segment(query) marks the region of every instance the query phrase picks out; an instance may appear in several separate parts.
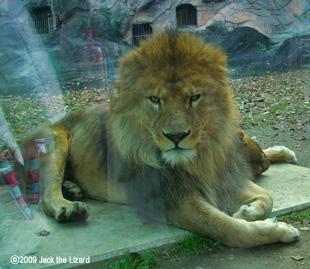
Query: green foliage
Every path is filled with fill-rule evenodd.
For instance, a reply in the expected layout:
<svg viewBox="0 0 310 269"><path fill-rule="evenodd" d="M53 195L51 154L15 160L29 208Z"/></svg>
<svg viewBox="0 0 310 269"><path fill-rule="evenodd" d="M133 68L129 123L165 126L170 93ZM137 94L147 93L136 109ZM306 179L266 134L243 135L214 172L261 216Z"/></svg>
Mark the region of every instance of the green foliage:
<svg viewBox="0 0 310 269"><path fill-rule="evenodd" d="M7 116L10 112L10 107L8 105L4 104L3 103L2 108L4 115L6 115Z"/></svg>
<svg viewBox="0 0 310 269"><path fill-rule="evenodd" d="M188 255L193 254L197 255L201 249L207 249L220 248L222 247L220 243L220 242L210 239L199 234L193 234L186 237L185 240L178 243L176 245L171 251L172 254L177 254Z"/></svg>
<svg viewBox="0 0 310 269"><path fill-rule="evenodd" d="M119 260L108 262L99 268L114 269L143 269L154 268L158 263L158 259L155 255L153 250L149 250L148 251L144 251L141 255L135 254L136 255L127 253L126 257L118 259Z"/></svg>
<svg viewBox="0 0 310 269"><path fill-rule="evenodd" d="M298 220L298 221L302 220L306 218L310 218L310 210L307 210L307 211L300 214L296 213L289 214L289 215L282 216L278 219L281 221L290 220Z"/></svg>
<svg viewBox="0 0 310 269"><path fill-rule="evenodd" d="M280 46L277 46L273 47L273 50L275 51L279 51Z"/></svg>
<svg viewBox="0 0 310 269"><path fill-rule="evenodd" d="M256 45L260 50L264 52L268 50L266 46L267 45L265 45L260 42L256 42Z"/></svg>

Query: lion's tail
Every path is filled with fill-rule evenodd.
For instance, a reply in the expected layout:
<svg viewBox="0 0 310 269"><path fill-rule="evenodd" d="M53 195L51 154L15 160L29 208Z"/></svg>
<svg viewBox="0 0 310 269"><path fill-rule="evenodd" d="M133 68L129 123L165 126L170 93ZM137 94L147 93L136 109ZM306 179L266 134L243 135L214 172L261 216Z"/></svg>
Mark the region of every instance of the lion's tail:
<svg viewBox="0 0 310 269"><path fill-rule="evenodd" d="M285 162L297 164L297 160L296 155L293 151L284 146L274 146L264 150L263 151L270 161L271 162Z"/></svg>

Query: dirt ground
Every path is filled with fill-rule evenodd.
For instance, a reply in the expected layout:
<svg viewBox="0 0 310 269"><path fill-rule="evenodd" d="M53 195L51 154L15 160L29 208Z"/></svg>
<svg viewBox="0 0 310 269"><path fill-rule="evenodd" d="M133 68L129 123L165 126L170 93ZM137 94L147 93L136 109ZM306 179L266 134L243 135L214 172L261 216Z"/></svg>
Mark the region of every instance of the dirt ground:
<svg viewBox="0 0 310 269"><path fill-rule="evenodd" d="M251 77L229 81L234 90L235 98L237 102L241 117L240 124L243 130L251 137L252 137L264 148L276 145L283 145L288 147L295 152L299 161L297 165L310 167L310 71L299 72L280 74L267 75L259 77Z"/></svg>

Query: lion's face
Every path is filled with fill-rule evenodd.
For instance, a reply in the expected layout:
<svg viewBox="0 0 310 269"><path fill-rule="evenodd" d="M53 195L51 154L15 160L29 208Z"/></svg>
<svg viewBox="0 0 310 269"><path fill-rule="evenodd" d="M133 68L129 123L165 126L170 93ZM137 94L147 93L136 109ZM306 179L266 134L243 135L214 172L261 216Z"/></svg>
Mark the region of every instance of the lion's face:
<svg viewBox="0 0 310 269"><path fill-rule="evenodd" d="M207 134L204 130L216 108L211 100L214 98L208 97L204 89L182 81L174 83L159 83L164 85L152 91L146 91L144 98L143 106L140 109L144 110L145 116L144 120L156 144L160 150L162 158L169 164L173 166L177 164L186 163L196 157L197 153L197 148Z"/></svg>
<svg viewBox="0 0 310 269"><path fill-rule="evenodd" d="M125 156L132 156L149 164L154 162L155 152L159 152L159 157L172 166L183 164L193 161L199 154L199 150L209 144L216 143L227 130L227 126L232 124L234 117L233 101L224 76L225 72L226 57L220 50L204 45L202 41L186 33L174 35L164 34L142 43L141 47L128 54L122 61L120 71L120 81L118 85L118 97L112 111L114 115L113 124L115 129L114 134L121 152ZM129 140L130 146L124 146Z"/></svg>

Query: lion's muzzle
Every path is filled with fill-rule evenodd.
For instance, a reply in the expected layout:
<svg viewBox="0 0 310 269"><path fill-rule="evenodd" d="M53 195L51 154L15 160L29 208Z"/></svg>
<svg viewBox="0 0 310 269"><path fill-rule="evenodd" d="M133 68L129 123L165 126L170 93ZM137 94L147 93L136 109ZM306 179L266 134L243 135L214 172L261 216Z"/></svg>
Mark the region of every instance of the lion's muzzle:
<svg viewBox="0 0 310 269"><path fill-rule="evenodd" d="M162 132L164 136L171 140L175 145L177 149L179 143L190 134L191 130L188 130L190 131L179 133L174 134L172 133L168 133Z"/></svg>

